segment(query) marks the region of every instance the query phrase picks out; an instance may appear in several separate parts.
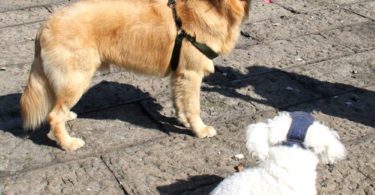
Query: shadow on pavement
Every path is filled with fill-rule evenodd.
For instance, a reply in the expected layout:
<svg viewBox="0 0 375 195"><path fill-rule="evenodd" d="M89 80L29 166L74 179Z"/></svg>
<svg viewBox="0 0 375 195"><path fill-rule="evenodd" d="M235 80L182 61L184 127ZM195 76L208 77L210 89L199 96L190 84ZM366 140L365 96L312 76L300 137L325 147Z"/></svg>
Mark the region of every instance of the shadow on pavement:
<svg viewBox="0 0 375 195"><path fill-rule="evenodd" d="M152 97L150 95L131 85L113 82L102 81L102 82L94 86L84 95L73 109L74 112L79 113L78 118L88 118L101 120L106 119L114 120L115 119L128 122L135 125L146 128L155 128L155 123L160 127L156 130L158 130L168 134L173 132L174 133L185 134L192 135L190 130L185 129L178 121L175 117L168 117L161 114L162 106ZM153 123L148 122L143 120L149 116ZM150 109L146 110L142 104L143 102Z"/></svg>
<svg viewBox="0 0 375 195"><path fill-rule="evenodd" d="M248 67L248 74L243 74L232 68L228 67L218 67L216 72L205 79L205 85L201 88L205 91L218 93L231 98L237 98L255 103L269 105L280 110L294 111L298 110L310 112L313 111L319 111L329 115L343 118L375 128L375 115L372 113L375 108L375 92L345 84L322 81L306 76L288 72L273 68L258 66ZM90 89L73 109L73 110L79 114L78 118L107 119L117 119L128 122L135 125L147 128L155 128L155 123L159 125L158 130L166 133L175 132L175 133L192 135L191 131L184 128L180 125L176 118L164 116L161 112L162 106L155 101L149 94L142 91L131 85L104 81L90 88ZM37 144L50 145L56 145L46 137L49 128L45 125L38 130L31 133L25 133L22 129L22 123L19 111L19 104L20 94L9 94L0 97L0 131L8 132L18 137L28 137ZM140 119L144 119L144 115L151 115L141 107L141 102L147 102L147 107L155 110L151 118L154 123L146 122ZM248 94L238 92L242 88L247 88L248 93L253 93L262 98L255 98ZM125 105L135 105L134 110L130 109L126 111L122 111L130 106ZM352 92L344 95L335 97L336 94L343 94L347 92ZM110 114L102 110L110 109ZM273 72L269 74L262 74L260 73ZM326 98L322 100L317 100L320 98Z"/></svg>
<svg viewBox="0 0 375 195"><path fill-rule="evenodd" d="M157 189L161 195L173 195L177 194L188 195L208 195L223 179L222 177L214 175L201 175L197 176L193 176L191 177L187 180L180 180L172 184L164 186L161 186L157 187Z"/></svg>
<svg viewBox="0 0 375 195"><path fill-rule="evenodd" d="M243 74L230 67L218 67L215 72L203 81L208 85L203 86L203 91L211 92L215 92L231 98L239 98L245 101L249 101L271 106L280 110L293 111L299 110L308 112L315 111L319 111L328 115L345 118L351 121L363 124L368 126L375 127L375 115L372 113L375 108L375 92L373 91L359 88L345 84L322 81L306 76L288 72L279 69L260 66L253 66L248 68L248 74ZM262 98L257 98L239 91L244 88L248 88L249 94L253 92ZM348 93L339 97L334 95Z"/></svg>
<svg viewBox="0 0 375 195"><path fill-rule="evenodd" d="M172 132L183 134L193 135L191 132L180 125L176 118L172 117L167 117L158 112L163 108L148 94L138 89L131 85L112 82L102 81L102 82L90 88L84 95L72 110L78 114L78 118L88 118L101 120L106 119L114 120L115 119L128 122L135 125L146 128L158 130L168 134ZM27 132L22 129L22 122L19 107L19 102L21 94L11 94L3 96L0 96L0 131L8 132L20 138L30 138L35 144L44 145L56 146L55 142L50 140L47 136L49 129L49 127L46 123L36 130ZM147 104L153 109L157 109L152 113L157 115L158 122L150 116L152 122L148 122L151 120L144 120L148 114L143 109L140 102L147 101ZM163 121L162 124L159 120Z"/></svg>

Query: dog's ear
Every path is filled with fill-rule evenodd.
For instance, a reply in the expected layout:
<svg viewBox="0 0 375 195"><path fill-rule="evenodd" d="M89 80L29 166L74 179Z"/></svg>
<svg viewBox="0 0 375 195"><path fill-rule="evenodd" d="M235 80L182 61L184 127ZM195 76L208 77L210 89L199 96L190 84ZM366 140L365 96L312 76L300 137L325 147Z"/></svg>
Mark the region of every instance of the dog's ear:
<svg viewBox="0 0 375 195"><path fill-rule="evenodd" d="M265 123L258 123L256 124L252 124L247 127L246 133L247 139L246 146L253 160L258 161L263 161L268 157L269 147L269 139L268 135L269 133L269 128L267 124Z"/></svg>
<svg viewBox="0 0 375 195"><path fill-rule="evenodd" d="M309 148L313 149L313 150L317 155L322 163L329 164L335 163L338 160L344 159L346 155L346 150L344 145L340 142L338 133L317 121L315 121L309 128L305 140L305 145Z"/></svg>

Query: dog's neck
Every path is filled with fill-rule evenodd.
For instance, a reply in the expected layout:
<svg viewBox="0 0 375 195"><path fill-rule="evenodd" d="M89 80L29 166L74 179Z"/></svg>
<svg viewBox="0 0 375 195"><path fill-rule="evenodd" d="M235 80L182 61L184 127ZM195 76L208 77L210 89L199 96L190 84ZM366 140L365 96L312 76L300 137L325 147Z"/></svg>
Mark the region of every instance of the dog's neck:
<svg viewBox="0 0 375 195"><path fill-rule="evenodd" d="M223 3L218 3L213 0L208 0L204 1L200 0L190 0L188 1L176 0L176 10L178 18L181 20L182 27L189 35L196 37L196 40L206 44L219 53L225 54L229 53L234 46L239 34L239 28L245 15L244 7L241 3L241 1L223 0L227 2Z"/></svg>
<svg viewBox="0 0 375 195"><path fill-rule="evenodd" d="M278 146L270 149L269 158L260 166L262 166L277 180L291 186L299 188L302 190L305 188L315 188L316 170L318 159L313 152L298 147L294 147Z"/></svg>

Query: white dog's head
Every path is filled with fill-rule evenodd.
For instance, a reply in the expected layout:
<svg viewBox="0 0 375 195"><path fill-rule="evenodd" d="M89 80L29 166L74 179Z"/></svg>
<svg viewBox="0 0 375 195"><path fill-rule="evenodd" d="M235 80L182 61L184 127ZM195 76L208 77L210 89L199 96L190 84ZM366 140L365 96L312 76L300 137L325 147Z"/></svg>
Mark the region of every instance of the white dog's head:
<svg viewBox="0 0 375 195"><path fill-rule="evenodd" d="M288 131L292 123L292 119L289 112L281 112L279 115L272 119L270 119L265 123L250 124L247 128L247 141L246 145L252 157L253 158L262 161L266 160L268 156L270 147L276 147L286 141L287 137ZM336 132L317 121L315 121L308 127L305 139L303 143L306 148L314 152L318 157L322 163L333 163L337 160L343 159L346 155L346 150L343 144L339 140L339 136Z"/></svg>

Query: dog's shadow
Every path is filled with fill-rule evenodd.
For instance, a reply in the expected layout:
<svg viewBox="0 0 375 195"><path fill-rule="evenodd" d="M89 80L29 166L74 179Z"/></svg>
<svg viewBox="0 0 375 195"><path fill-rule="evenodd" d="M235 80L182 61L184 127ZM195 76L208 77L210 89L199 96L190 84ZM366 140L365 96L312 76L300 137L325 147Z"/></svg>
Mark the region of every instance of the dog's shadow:
<svg viewBox="0 0 375 195"><path fill-rule="evenodd" d="M258 103L271 106L280 110L293 111L307 111L305 112L319 111L328 115L347 119L351 121L363 124L368 126L375 127L375 116L372 111L375 107L375 92L373 91L356 87L346 84L321 81L307 76L285 71L275 68L270 68L262 66L252 66L246 69L248 73L244 74L233 68L217 66L215 73L205 78L204 82L203 91L215 92L231 98L237 98L245 101ZM237 91L242 88L248 88L262 98L255 98Z"/></svg>
<svg viewBox="0 0 375 195"><path fill-rule="evenodd" d="M243 74L232 68L218 66L217 71L213 74L204 79L205 83L203 87L203 91L216 92L228 97L269 105L280 110L294 111L294 109L302 111L310 112L314 110L323 112L328 115L340 117L375 128L375 117L371 109L375 108L374 104L375 92L345 84L322 81L306 76L288 72L274 68L269 68L261 66L253 66L248 68L248 74ZM161 114L162 106L155 101L149 94L131 85L104 81L90 88L90 89L73 109L79 114L79 118L104 119L118 119L142 127L153 129L166 133L173 132L192 135L190 131L182 127L174 117L168 117ZM55 145L55 143L49 140L46 135L49 127L45 126L39 130L34 132L30 135L22 130L22 122L19 111L19 102L21 93L0 96L0 131L8 132L18 137L28 137L34 142L38 144L49 145ZM354 92L349 98L343 100L338 104L336 99L328 98L327 102L320 104L316 103L304 104L300 99L303 93L280 93L279 82L286 82L283 84L297 83L313 93L320 94L323 98L328 97L332 94L343 92ZM131 109L127 112L119 112L124 108L126 104L139 104L145 100L150 111L155 115L152 118L154 123L145 122L136 118ZM244 87L252 87L252 90L263 99L256 99L248 95L241 94L237 90ZM300 106L286 106L278 100L286 99L291 102L296 102ZM265 73L268 72L273 72L274 77L262 76L253 77L254 73ZM103 109L111 109L112 114L107 115L102 112ZM155 122L160 125L155 129ZM238 77L251 79L237 79ZM330 100L334 106L332 108ZM159 123L163 120L163 124Z"/></svg>
<svg viewBox="0 0 375 195"><path fill-rule="evenodd" d="M208 195L223 179L222 177L215 175L199 175L197 176L192 176L188 178L190 179L184 180L179 180L176 182L169 185L162 186L158 186L157 189L161 195L173 195L177 194L188 195Z"/></svg>
<svg viewBox="0 0 375 195"><path fill-rule="evenodd" d="M112 120L117 119L137 126L155 130L168 134L172 132L182 134L193 135L190 131L182 126L175 117L168 117L161 114L162 106L156 102L156 100L147 93L131 85L112 82L102 81L89 89L83 96L77 104L72 110L78 114L78 118L86 119L95 119L100 120L107 119ZM55 142L50 140L47 136L49 129L48 125L46 124L34 131L25 132L22 128L22 122L19 110L19 102L21 94L18 93L0 96L0 131L8 132L18 137L24 138L28 138L37 144L42 145L56 146ZM143 109L142 102L146 102L148 107L150 107L153 116ZM145 118L149 117L149 122L141 119ZM130 110L123 111L123 109L128 109Z"/></svg>

